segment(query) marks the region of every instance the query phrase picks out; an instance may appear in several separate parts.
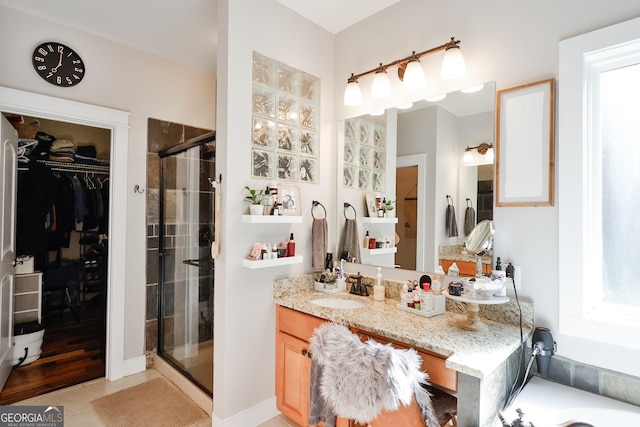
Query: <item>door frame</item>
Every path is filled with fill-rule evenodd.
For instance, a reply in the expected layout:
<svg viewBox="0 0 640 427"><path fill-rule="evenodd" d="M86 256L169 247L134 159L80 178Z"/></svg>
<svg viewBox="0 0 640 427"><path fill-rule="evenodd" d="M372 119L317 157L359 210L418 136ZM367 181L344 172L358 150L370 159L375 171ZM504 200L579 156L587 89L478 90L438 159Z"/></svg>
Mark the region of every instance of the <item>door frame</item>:
<svg viewBox="0 0 640 427"><path fill-rule="evenodd" d="M426 233L425 221L426 215L426 201L427 197L426 190L426 176L427 154L423 153L420 154L401 156L397 157L396 162L396 169L417 166L418 170L417 183L417 196L418 194L417 207L416 248L416 271L425 271L426 259L425 261Z"/></svg>
<svg viewBox="0 0 640 427"><path fill-rule="evenodd" d="M127 202L126 183L128 164L128 144L129 112L121 111L4 87L0 86L0 112L14 113L107 129L111 131L110 158L111 171L109 183L110 198L109 217L109 230L114 230L114 224L118 224L120 233L109 233L107 290L107 311L105 377L110 381L124 377L124 344L125 330L124 319L125 285L126 281L125 262L127 257L126 232L126 215Z"/></svg>

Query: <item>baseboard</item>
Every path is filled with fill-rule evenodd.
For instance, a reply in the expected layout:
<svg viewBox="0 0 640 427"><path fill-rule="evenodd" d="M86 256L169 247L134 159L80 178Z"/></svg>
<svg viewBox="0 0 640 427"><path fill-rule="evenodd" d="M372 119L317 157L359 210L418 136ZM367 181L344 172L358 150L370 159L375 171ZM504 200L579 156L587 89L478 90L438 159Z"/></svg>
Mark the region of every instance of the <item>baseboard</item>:
<svg viewBox="0 0 640 427"><path fill-rule="evenodd" d="M124 360L123 365L123 376L126 376L146 371L146 357L143 355L133 358Z"/></svg>
<svg viewBox="0 0 640 427"><path fill-rule="evenodd" d="M274 396L266 400L224 420L220 419L214 412L212 416L212 427L236 427L257 426L279 415L280 413L276 407L276 398Z"/></svg>
<svg viewBox="0 0 640 427"><path fill-rule="evenodd" d="M212 414L213 410L213 403L212 398L186 378L171 365L159 356L156 354L153 360L154 368L164 377L175 385L186 394L208 414Z"/></svg>

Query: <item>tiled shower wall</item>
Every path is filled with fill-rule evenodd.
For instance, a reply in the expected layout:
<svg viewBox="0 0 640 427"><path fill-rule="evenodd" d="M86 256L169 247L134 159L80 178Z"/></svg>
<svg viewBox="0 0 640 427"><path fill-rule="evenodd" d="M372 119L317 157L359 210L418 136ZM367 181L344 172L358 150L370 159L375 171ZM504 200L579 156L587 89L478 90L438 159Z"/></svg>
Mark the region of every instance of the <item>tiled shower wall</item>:
<svg viewBox="0 0 640 427"><path fill-rule="evenodd" d="M553 355L551 360L548 379L569 386L629 403L640 406L640 377L629 376L621 373L589 365L582 364L578 362L557 355ZM537 375L537 367L534 361L532 371ZM532 353L529 348L527 356L527 363Z"/></svg>

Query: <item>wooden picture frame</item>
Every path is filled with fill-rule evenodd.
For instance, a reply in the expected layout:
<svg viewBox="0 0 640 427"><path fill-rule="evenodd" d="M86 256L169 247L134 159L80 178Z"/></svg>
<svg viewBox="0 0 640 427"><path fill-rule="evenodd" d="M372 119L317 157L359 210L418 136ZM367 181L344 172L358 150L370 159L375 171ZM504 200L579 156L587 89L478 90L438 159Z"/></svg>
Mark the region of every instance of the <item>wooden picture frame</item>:
<svg viewBox="0 0 640 427"><path fill-rule="evenodd" d="M283 204L283 215L297 216L301 215L301 201L300 196L299 187L294 185L281 185L279 191L279 202Z"/></svg>
<svg viewBox="0 0 640 427"><path fill-rule="evenodd" d="M555 96L555 79L552 78L498 91L496 103L496 206L553 206L554 172Z"/></svg>

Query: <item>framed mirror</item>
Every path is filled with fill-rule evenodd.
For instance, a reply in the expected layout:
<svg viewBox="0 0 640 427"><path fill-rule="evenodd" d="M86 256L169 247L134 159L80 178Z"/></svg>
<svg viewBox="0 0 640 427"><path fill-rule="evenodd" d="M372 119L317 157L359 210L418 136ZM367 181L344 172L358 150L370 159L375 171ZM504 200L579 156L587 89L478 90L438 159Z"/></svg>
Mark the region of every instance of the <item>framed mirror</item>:
<svg viewBox="0 0 640 427"><path fill-rule="evenodd" d="M470 208L474 215L469 231L480 221L493 218L493 144L495 132L495 84L490 81L474 92L453 91L440 100L420 100L410 105L387 109L381 116L364 115L338 122L338 183L336 205L340 210L346 201L356 208L358 220L358 238L363 241L360 252L362 264L421 271L434 271L440 259L461 254L466 238L464 221ZM445 217L447 206L447 195L451 196L457 216L458 236L450 237L445 234ZM377 196L392 203L393 210L386 211L383 216L370 216L366 194ZM363 244L366 233L383 244L371 250ZM343 225L339 223L337 241L342 237ZM485 143L491 147L481 153L478 147ZM475 262L475 255L469 254L470 262ZM342 213L338 212L337 218L342 218Z"/></svg>

